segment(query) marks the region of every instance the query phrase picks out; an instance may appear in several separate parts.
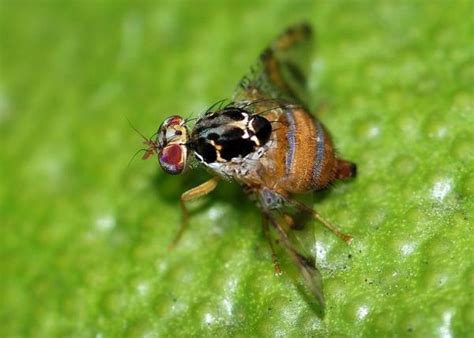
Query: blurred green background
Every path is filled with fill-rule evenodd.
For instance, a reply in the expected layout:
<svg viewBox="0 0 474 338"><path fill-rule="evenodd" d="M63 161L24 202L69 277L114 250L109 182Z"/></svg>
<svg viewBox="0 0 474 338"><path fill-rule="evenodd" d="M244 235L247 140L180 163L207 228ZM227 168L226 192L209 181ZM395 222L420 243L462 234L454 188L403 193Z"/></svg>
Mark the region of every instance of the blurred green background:
<svg viewBox="0 0 474 338"><path fill-rule="evenodd" d="M60 337L257 336L365 336L466 337L474 331L473 196L474 183L473 128L474 124L473 1L244 1L238 2L158 1L0 1L0 162L1 282L0 337ZM337 186L317 197L315 207L326 217L356 238L350 248L315 223L314 237L308 238L324 279L327 302L325 318L319 318L300 291L302 280L275 276L257 210L233 184L222 184L213 194L194 204L191 228L171 254L166 249L180 223L179 194L208 177L202 170L179 177L165 176L154 161L127 163L142 143L125 118L149 136L168 114L197 115L219 99L231 97L235 85L270 40L288 25L305 19L315 26L318 41L310 79L315 101L328 104L320 117L332 133L341 155L358 163L360 175L355 181Z"/></svg>

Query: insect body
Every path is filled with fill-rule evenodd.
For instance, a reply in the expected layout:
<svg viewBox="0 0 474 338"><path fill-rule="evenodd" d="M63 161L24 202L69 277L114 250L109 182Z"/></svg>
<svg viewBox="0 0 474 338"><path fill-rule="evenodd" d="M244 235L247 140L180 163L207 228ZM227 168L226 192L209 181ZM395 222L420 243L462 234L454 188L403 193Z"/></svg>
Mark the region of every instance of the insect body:
<svg viewBox="0 0 474 338"><path fill-rule="evenodd" d="M343 234L312 209L293 199L294 195L323 189L335 181L355 176L356 168L354 164L338 157L334 149L330 135L320 121L310 114L303 98L306 87L304 73L304 63L297 57L297 50L303 50L311 40L311 29L307 24L292 26L276 39L263 53L251 73L240 82L232 102L223 107L208 110L191 128L186 120L178 116L173 116L165 120L158 131L156 140L145 140L148 146L144 158L156 153L163 169L169 174L179 174L185 169L191 154L214 175L210 180L184 193L181 198L183 214L183 223L172 246L180 238L188 222L188 213L185 202L204 195L213 190L220 179L232 180L241 185L248 194L256 198L263 217L263 226L272 250L276 271L280 271L269 232L270 224L280 236L281 242L302 273L307 285L320 302L324 302L321 286L321 277L315 266L308 259L298 252L290 240L283 224L291 219L291 213L303 212L317 219L345 241L350 241L350 236Z"/></svg>

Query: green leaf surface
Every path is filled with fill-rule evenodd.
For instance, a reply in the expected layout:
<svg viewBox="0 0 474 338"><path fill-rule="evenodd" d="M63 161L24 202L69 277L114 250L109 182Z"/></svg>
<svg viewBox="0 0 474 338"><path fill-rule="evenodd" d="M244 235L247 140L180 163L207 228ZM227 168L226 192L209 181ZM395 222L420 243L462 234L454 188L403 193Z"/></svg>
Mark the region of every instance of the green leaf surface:
<svg viewBox="0 0 474 338"><path fill-rule="evenodd" d="M370 336L463 337L474 331L473 197L474 183L474 122L473 1L423 1L219 2L177 1L173 2L77 1L4 1L0 2L0 160L1 284L0 337L25 337L294 336L366 337ZM211 195L192 205L191 227L173 253L166 249L180 223L179 195L207 178L207 174L200 169L178 177L164 175L154 161L127 163L142 141L127 124L126 117L147 135L153 133L164 118L170 114L197 115L219 99L231 97L235 85L269 41L287 25L306 19L316 27L318 44L310 77L315 100L326 104L319 116L330 130L340 153L358 164L359 178L318 195L314 207L355 239L349 247L314 222L314 237L308 242L323 275L327 305L323 319L301 292L302 280L288 275L275 276L258 211L235 184L223 184Z"/></svg>

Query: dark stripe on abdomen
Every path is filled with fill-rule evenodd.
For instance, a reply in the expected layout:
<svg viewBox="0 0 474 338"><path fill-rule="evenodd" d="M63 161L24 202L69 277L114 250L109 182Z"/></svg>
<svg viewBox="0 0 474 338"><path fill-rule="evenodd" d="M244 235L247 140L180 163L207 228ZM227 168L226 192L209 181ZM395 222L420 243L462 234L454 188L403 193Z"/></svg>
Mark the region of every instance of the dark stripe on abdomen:
<svg viewBox="0 0 474 338"><path fill-rule="evenodd" d="M288 139L288 146L285 159L285 171L286 175L290 175L295 155L296 147L296 122L293 115L293 111L290 109L285 112L285 116L287 120L288 124L288 131L287 135Z"/></svg>
<svg viewBox="0 0 474 338"><path fill-rule="evenodd" d="M316 152L314 164L313 168L312 177L314 183L319 184L320 182L321 173L324 162L325 148L325 133L324 129L320 123L317 121L315 122L317 131L316 132Z"/></svg>

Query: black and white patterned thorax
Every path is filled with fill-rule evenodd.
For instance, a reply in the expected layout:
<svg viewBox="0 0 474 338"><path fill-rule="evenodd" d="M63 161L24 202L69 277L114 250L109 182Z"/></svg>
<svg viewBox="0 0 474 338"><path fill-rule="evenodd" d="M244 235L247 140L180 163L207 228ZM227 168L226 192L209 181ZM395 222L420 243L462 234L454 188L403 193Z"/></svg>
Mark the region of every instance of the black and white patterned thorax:
<svg viewBox="0 0 474 338"><path fill-rule="evenodd" d="M241 161L264 146L270 138L272 127L269 121L261 116L253 114L241 108L231 106L217 112L212 112L208 113L198 120L191 133L189 144L190 149L194 152L197 159L204 164L212 169L219 171L220 168L227 163L235 163Z"/></svg>

